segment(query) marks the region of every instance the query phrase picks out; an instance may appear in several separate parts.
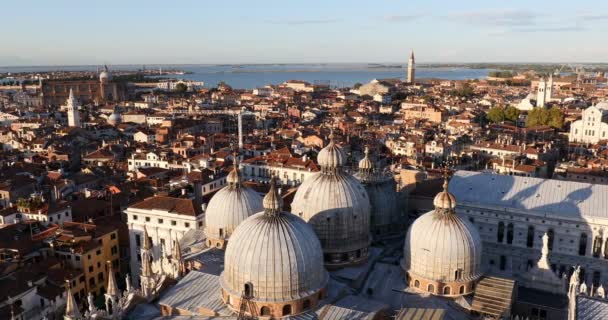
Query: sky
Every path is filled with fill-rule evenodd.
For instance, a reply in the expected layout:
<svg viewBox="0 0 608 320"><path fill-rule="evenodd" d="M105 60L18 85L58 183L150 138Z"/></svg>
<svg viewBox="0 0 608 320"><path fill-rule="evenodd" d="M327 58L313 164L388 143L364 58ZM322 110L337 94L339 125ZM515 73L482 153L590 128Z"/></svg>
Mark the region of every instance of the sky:
<svg viewBox="0 0 608 320"><path fill-rule="evenodd" d="M418 63L481 62L608 62L608 1L602 0L440 0L347 0L256 0L195 0L163 1L115 0L93 1L71 0L3 0L0 12L2 31L0 39L0 66L46 65L141 64L233 64L256 63L367 63L406 62L410 50L414 49Z"/></svg>

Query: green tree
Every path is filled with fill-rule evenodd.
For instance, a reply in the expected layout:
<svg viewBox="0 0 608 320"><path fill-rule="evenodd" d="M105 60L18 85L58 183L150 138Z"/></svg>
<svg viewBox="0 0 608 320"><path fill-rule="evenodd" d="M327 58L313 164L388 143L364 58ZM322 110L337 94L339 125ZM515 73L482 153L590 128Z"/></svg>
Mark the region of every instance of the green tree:
<svg viewBox="0 0 608 320"><path fill-rule="evenodd" d="M175 90L176 92L180 92L182 93L186 92L188 88L186 84L181 82L177 84L176 83Z"/></svg>
<svg viewBox="0 0 608 320"><path fill-rule="evenodd" d="M505 120L505 113L503 108L497 106L490 109L487 114L487 119L492 122L495 123L499 123Z"/></svg>
<svg viewBox="0 0 608 320"><path fill-rule="evenodd" d="M514 122L518 119L520 114L520 110L512 106L507 106L504 110L504 116L506 120L514 121Z"/></svg>
<svg viewBox="0 0 608 320"><path fill-rule="evenodd" d="M358 82L354 84L353 87L355 89L359 89L362 85L362 84Z"/></svg>
<svg viewBox="0 0 608 320"><path fill-rule="evenodd" d="M549 120L548 125L555 128L560 129L562 129L564 124L564 115L562 111L557 107L552 107L549 111Z"/></svg>

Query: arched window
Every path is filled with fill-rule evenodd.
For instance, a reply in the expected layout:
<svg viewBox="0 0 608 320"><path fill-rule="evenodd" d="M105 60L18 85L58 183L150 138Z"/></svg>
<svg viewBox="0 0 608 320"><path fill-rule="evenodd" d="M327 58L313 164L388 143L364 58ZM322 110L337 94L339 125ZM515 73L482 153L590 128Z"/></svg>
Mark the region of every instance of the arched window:
<svg viewBox="0 0 608 320"><path fill-rule="evenodd" d="M311 305L310 299L309 301L308 299L304 301L303 304L303 309L309 309Z"/></svg>
<svg viewBox="0 0 608 320"><path fill-rule="evenodd" d="M505 227L504 222L499 222L498 226L497 235L497 241L498 243L502 243L504 239L504 231Z"/></svg>
<svg viewBox="0 0 608 320"><path fill-rule="evenodd" d="M548 247L551 252L553 249L554 235L554 231L553 229L549 229L547 232L548 238Z"/></svg>
<svg viewBox="0 0 608 320"><path fill-rule="evenodd" d="M415 280L414 285L414 287L419 288L420 287L420 283L419 280Z"/></svg>
<svg viewBox="0 0 608 320"><path fill-rule="evenodd" d="M532 248L534 245L534 235L535 233L534 226L530 226L528 227L527 238L527 247Z"/></svg>
<svg viewBox="0 0 608 320"><path fill-rule="evenodd" d="M587 235L586 233L582 233L580 236L579 247L579 255L583 256L586 254L587 242Z"/></svg>
<svg viewBox="0 0 608 320"><path fill-rule="evenodd" d="M462 279L462 275L463 271L462 269L456 269L454 275L454 279L456 280L460 280Z"/></svg>
<svg viewBox="0 0 608 320"><path fill-rule="evenodd" d="M291 305L285 305L283 308L283 312L282 314L283 316L290 315L292 311L291 310Z"/></svg>
<svg viewBox="0 0 608 320"><path fill-rule="evenodd" d="M443 288L443 294L446 295L450 295L451 293L451 287L447 286Z"/></svg>
<svg viewBox="0 0 608 320"><path fill-rule="evenodd" d="M506 256L502 255L501 254L500 259L499 266L500 270L505 270L506 268Z"/></svg>
<svg viewBox="0 0 608 320"><path fill-rule="evenodd" d="M600 271L594 271L593 274L592 280L592 284L595 288L599 287L600 283L601 275Z"/></svg>
<svg viewBox="0 0 608 320"><path fill-rule="evenodd" d="M268 316L272 313L270 313L270 308L266 306L263 306L260 311L260 315L264 316Z"/></svg>
<svg viewBox="0 0 608 320"><path fill-rule="evenodd" d="M513 224L511 223L510 222L507 226L507 244L512 244L513 240L514 230Z"/></svg>
<svg viewBox="0 0 608 320"><path fill-rule="evenodd" d="M601 236L596 236L593 243L593 257L599 258L601 253L602 240Z"/></svg>
<svg viewBox="0 0 608 320"><path fill-rule="evenodd" d="M433 293L434 293L434 286L433 284L429 284L427 288L427 291Z"/></svg>
<svg viewBox="0 0 608 320"><path fill-rule="evenodd" d="M244 295L247 297L252 297L253 293L253 286L250 282L246 282L244 286Z"/></svg>
<svg viewBox="0 0 608 320"><path fill-rule="evenodd" d="M465 287L463 284L459 289L459 294L464 294L465 292Z"/></svg>

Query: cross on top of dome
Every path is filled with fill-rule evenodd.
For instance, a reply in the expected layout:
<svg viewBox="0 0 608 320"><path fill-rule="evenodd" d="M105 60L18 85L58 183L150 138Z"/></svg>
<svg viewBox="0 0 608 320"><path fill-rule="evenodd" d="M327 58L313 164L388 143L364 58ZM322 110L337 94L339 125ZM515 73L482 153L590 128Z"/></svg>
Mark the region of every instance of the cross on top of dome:
<svg viewBox="0 0 608 320"><path fill-rule="evenodd" d="M239 166L238 157L238 155L235 151L233 154L234 162L233 169L228 175L226 179L229 186L233 188L241 187L240 186L241 182Z"/></svg>
<svg viewBox="0 0 608 320"><path fill-rule="evenodd" d="M444 181L443 186L443 190L434 197L433 203L435 207L435 212L439 214L446 215L453 214L456 206L456 200L454 196L448 191L449 181L449 162L444 163L443 171Z"/></svg>

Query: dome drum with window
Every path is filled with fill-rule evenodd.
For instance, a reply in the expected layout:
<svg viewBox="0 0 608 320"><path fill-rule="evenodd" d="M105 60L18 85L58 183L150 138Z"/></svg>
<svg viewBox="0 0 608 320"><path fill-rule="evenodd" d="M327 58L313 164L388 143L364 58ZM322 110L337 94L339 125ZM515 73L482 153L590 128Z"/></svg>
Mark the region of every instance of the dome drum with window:
<svg viewBox="0 0 608 320"><path fill-rule="evenodd" d="M472 293L476 282L483 274L481 263L482 241L475 226L455 213L456 201L455 197L447 191L448 185L446 178L443 191L437 194L434 200L435 209L417 218L408 230L404 245L404 257L401 263L410 287L436 295L443 296L458 296Z"/></svg>
<svg viewBox="0 0 608 320"><path fill-rule="evenodd" d="M275 186L275 181L273 177L270 190L263 200L264 210L246 219L234 231L226 248L224 267L220 280L223 301L237 313L244 308L246 314L256 317L279 318L297 314L314 309L323 298L329 278L327 271L323 267L322 251L320 243L313 230L306 222L291 213L282 211L282 199Z"/></svg>

